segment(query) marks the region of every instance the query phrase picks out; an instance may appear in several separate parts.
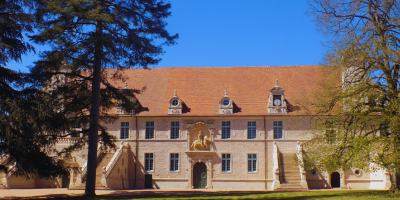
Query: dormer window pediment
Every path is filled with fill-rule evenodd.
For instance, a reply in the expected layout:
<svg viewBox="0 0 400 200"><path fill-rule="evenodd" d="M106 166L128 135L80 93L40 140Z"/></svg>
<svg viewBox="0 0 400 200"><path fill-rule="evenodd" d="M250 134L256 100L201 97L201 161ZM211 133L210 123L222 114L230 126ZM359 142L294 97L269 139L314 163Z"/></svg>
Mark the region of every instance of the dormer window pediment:
<svg viewBox="0 0 400 200"><path fill-rule="evenodd" d="M173 115L178 115L182 114L182 101L177 95L177 91L175 91L174 94L174 96L170 99L169 104L168 114Z"/></svg>
<svg viewBox="0 0 400 200"><path fill-rule="evenodd" d="M268 104L268 114L287 114L287 107L286 105L284 92L285 90L279 86L279 83L277 79L276 78L276 83L275 87L270 90L270 92Z"/></svg>
<svg viewBox="0 0 400 200"><path fill-rule="evenodd" d="M232 114L233 112L233 102L231 98L227 95L227 90L225 90L225 96L220 100L219 107L219 114Z"/></svg>

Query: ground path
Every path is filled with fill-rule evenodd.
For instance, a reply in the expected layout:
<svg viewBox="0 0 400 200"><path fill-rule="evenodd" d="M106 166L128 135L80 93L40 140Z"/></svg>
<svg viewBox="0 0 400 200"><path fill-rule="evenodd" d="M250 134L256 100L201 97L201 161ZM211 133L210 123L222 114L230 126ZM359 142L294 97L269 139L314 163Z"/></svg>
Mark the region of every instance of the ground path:
<svg viewBox="0 0 400 200"><path fill-rule="evenodd" d="M199 189L194 190L190 189L186 190L165 190L159 189L155 190L151 189L149 190L96 190L96 194L100 196L123 196L127 195L131 196L140 195L178 195L209 194L217 194L254 193L265 193L272 192L274 191L258 190L245 190L241 191L219 190L213 190L207 189L203 190ZM69 190L64 188L60 189L54 188L56 189L0 189L0 199L8 199L31 198L47 198L64 197L83 196L85 190ZM329 191L336 190L344 190L342 189L328 189Z"/></svg>

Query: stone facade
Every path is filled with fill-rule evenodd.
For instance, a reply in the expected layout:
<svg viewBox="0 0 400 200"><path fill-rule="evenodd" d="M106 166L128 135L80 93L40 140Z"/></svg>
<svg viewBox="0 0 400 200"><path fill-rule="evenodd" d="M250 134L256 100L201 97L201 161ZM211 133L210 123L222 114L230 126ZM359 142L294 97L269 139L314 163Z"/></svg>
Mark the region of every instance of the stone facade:
<svg viewBox="0 0 400 200"><path fill-rule="evenodd" d="M389 175L386 169L368 173L353 170L332 172L315 172L305 171L294 162L296 156L301 161L301 144L311 139L316 130L311 126L312 122L295 107L295 98L316 90L318 80L318 66L295 66L297 67L201 68L167 68L153 69L149 71L129 70L124 72L132 79L124 83L115 83L127 88L139 88L146 86L146 91L136 97L142 109L129 114L124 114L115 109L110 114L117 114L118 119L106 125L108 132L116 137L117 150L110 152L100 152L98 171L101 187L115 189L141 189L145 188L164 189L186 189L199 188L229 190L267 190L294 189L303 190L335 187L357 189L388 189L390 185ZM65 185L63 180L31 180L22 184L20 180L0 174L2 185L13 188L52 187L60 187ZM78 170L71 170L67 186L71 188L80 188L85 179L85 167L86 151L82 150L74 155L71 166L78 166ZM58 145L61 149L73 141L73 138L61 140Z"/></svg>

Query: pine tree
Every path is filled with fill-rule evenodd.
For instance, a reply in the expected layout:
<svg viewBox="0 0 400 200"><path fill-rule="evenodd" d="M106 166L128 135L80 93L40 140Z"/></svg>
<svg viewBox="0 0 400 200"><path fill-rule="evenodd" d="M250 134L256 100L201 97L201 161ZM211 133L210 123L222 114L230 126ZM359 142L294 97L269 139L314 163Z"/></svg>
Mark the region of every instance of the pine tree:
<svg viewBox="0 0 400 200"><path fill-rule="evenodd" d="M106 73L113 71L103 69L110 68L116 68L121 70L133 67L145 67L157 64L160 60L159 56L162 52L162 45L173 45L178 35L170 35L165 28L166 24L164 19L170 15L170 4L160 0L60 0L41 0L35 14L38 26L39 34L31 37L34 42L45 45L51 45L53 50L45 52L41 55L42 59L36 63L34 71L44 79L43 83L56 83L50 80L56 75L60 75L67 81L59 81L53 94L57 94L64 99L66 104L76 101L86 113L91 113L89 118L88 167L85 196L95 196L95 174L99 124L99 117L106 115L106 111L118 101L129 102L129 98L107 80L109 76L126 80L118 69L111 75ZM80 97L90 95L87 101ZM133 95L134 90L127 90ZM76 95L69 95L70 91Z"/></svg>
<svg viewBox="0 0 400 200"><path fill-rule="evenodd" d="M13 0L0 1L0 153L1 169L16 176L33 177L53 177L65 172L62 161L58 159L57 154L49 155L54 152L53 144L54 140L48 135L44 134L45 131L50 134L64 127L57 122L65 120L63 116L53 111L52 105L45 102L48 97L37 89L27 74L17 72L7 68L10 61L15 61L20 62L22 55L34 50L33 46L24 40L23 34L33 32L32 28L33 16L26 11L34 6L31 1Z"/></svg>
<svg viewBox="0 0 400 200"><path fill-rule="evenodd" d="M400 54L400 3L395 0L309 0L310 13L314 18L317 25L330 39L330 50L325 58L325 67L323 73L327 77L321 88L316 95L315 101L308 104L309 111L316 116L320 116L315 125L323 130L316 134L316 138L308 144L307 157L311 169L315 165L327 171L338 170L346 170L355 167L366 170L373 170L373 168L381 168L392 169L393 174L392 189L397 189L396 180L396 172L400 165L400 118L399 114L400 102L399 86Z"/></svg>

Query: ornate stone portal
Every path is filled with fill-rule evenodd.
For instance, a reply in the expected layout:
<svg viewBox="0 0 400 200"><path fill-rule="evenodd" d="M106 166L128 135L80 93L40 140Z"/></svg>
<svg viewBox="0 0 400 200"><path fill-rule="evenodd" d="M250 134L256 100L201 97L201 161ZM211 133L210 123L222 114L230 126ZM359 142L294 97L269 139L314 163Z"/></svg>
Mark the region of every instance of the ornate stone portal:
<svg viewBox="0 0 400 200"><path fill-rule="evenodd" d="M211 178L212 180L212 169L213 161L212 159L215 153L214 150L214 145L213 141L215 128L213 122L214 121L206 121L208 122L200 121L187 122L187 132L188 136L187 145L187 151L185 152L188 156L188 159L191 164L190 172L188 175L188 183L187 188L194 188L194 179L193 174L194 172L193 167L198 163L205 163L206 167L207 175L207 184L206 189L213 189Z"/></svg>

